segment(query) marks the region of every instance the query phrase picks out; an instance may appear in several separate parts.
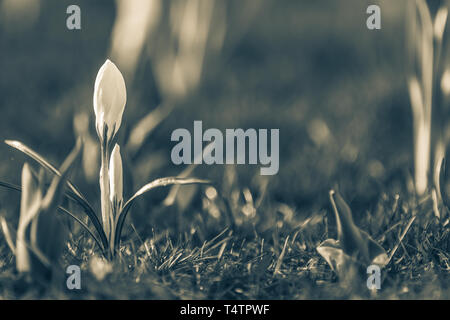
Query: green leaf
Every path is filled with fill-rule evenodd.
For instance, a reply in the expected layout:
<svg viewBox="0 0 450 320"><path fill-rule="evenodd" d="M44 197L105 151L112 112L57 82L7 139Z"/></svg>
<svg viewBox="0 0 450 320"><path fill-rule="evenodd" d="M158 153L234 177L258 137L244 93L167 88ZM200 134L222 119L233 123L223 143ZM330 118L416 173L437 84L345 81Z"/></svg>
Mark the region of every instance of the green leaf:
<svg viewBox="0 0 450 320"><path fill-rule="evenodd" d="M117 249L119 245L121 233L123 228L124 221L126 217L131 206L136 198L153 189L170 185L177 185L200 184L211 184L211 181L202 179L192 178L165 177L163 178L157 179L145 185L136 192L125 204L122 210L116 218L116 233L114 241L114 247Z"/></svg>

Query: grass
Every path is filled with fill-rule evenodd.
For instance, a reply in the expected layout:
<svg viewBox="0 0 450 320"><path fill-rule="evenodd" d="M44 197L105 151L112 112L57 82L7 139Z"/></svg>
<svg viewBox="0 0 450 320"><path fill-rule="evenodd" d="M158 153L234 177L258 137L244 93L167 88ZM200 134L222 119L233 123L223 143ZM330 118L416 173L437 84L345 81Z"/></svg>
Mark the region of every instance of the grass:
<svg viewBox="0 0 450 320"><path fill-rule="evenodd" d="M120 258L112 262L101 261L92 257L101 255L90 238L83 232L72 233L62 260L62 266L73 264L80 265L82 270L82 290L72 292L65 288L65 276L57 277L49 291L41 291L35 286L29 286L14 272L12 255L1 240L0 297L8 299L16 298L99 299L337 299L450 299L449 223L443 226L434 216L430 198L415 206L415 199L384 195L377 203L376 210L360 221L360 226L369 232L390 254L402 238L390 262L382 272L381 290L372 293L365 286L366 276L360 275L351 282L341 282L315 249L321 241L335 234L335 228L325 212L320 212L305 220L279 218L273 227L263 230L261 224L251 220L244 221L240 226L226 227L217 222L211 229L211 224L200 220L190 224L191 229L179 233L174 230L153 230L151 236L143 238L131 224L128 239L120 248ZM418 218L407 228L408 221L414 212ZM217 230L204 233L208 236L203 240L199 230ZM206 207L201 214L206 219L210 208ZM106 271L106 276L102 279L102 273ZM103 264L110 264L111 270L107 267Z"/></svg>

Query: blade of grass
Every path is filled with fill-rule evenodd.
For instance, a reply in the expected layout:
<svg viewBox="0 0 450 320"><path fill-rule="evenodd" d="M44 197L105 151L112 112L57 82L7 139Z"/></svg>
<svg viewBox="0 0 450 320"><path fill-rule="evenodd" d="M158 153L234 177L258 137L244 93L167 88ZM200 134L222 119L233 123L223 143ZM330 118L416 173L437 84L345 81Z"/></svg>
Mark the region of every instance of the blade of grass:
<svg viewBox="0 0 450 320"><path fill-rule="evenodd" d="M283 248L277 261L277 263L273 274L275 275L280 273L280 269L285 255L288 242L289 238L289 236L287 236L283 246Z"/></svg>
<svg viewBox="0 0 450 320"><path fill-rule="evenodd" d="M222 245L218 254L217 260L220 261L222 257L225 250L226 246L228 242L229 241L225 241Z"/></svg>
<svg viewBox="0 0 450 320"><path fill-rule="evenodd" d="M224 234L225 234L225 231L226 233L228 229L229 231L229 227L227 227L217 235L214 238L209 241L207 241L205 242L203 247L205 248L209 246L209 244L213 243Z"/></svg>
<svg viewBox="0 0 450 320"><path fill-rule="evenodd" d="M387 261L385 265L387 266L390 262L397 250L400 244L416 218L415 214L409 221L405 229L400 237L398 242L394 248L389 256Z"/></svg>

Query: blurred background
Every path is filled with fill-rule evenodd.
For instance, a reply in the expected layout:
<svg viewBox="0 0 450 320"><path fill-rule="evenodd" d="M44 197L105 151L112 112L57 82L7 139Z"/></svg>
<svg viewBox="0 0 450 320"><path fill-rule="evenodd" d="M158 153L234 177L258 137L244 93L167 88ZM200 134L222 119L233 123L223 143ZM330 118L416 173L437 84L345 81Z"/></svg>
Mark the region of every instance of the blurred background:
<svg viewBox="0 0 450 320"><path fill-rule="evenodd" d="M235 197L264 199L265 207L289 208L290 215L303 216L322 210L327 204L328 190L338 185L358 214L374 206L381 193L391 191L400 192L412 171L412 118L404 72L406 1L324 0L317 1L163 0L74 1L58 0L0 0L0 140L9 139L20 140L58 165L73 146L79 134L86 140L83 166L73 179L94 203L98 196L98 158L92 101L94 82L98 69L108 57L116 64L125 77L128 98L119 136L126 168L126 195L130 195L146 182L159 177L180 174L188 166L175 166L170 162L171 134L177 127L192 130L193 120L203 120L203 128L280 128L280 168L277 176L259 176L259 166L198 166L190 175L216 180L225 189L231 185L243 192ZM167 217L158 222L153 209L163 202L170 190L166 189L146 196L133 212L133 218L161 227L181 210L159 209ZM19 184L24 157L4 144L0 144L0 180ZM366 26L366 9L371 3L381 6L382 30L369 31ZM12 216L18 212L18 195L6 190L0 190L0 205ZM81 30L67 30L67 6L77 4L81 10ZM192 194L186 201L194 212L205 206L195 194L205 192L194 187L184 187L182 195ZM214 190L207 188L207 199L215 198ZM181 199L178 208L187 208Z"/></svg>

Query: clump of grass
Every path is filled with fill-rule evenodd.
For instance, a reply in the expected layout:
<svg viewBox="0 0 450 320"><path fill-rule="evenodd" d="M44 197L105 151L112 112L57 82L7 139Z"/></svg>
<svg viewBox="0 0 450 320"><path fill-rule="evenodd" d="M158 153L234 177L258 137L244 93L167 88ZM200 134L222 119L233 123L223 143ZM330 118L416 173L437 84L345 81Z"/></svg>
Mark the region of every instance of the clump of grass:
<svg viewBox="0 0 450 320"><path fill-rule="evenodd" d="M251 230L240 227L236 221L228 228L217 220L213 226L218 232L204 240L199 240L197 231L206 229L210 207L216 208L218 204L210 203L199 213L205 216L203 220L192 221L185 227L196 232L175 233L173 229L160 230L157 226L148 238L142 238L135 232L122 243L120 256L111 262L112 271L103 278L97 277L89 267L92 254L92 245L81 235L71 237L68 250L64 251L63 262L67 265L76 261L83 270L83 287L81 291L71 293L63 289L46 292L48 298L123 299L333 299L375 299L448 299L450 265L449 246L449 218L438 220L433 213L433 208L426 202L418 205L413 195L407 193L406 184L400 195L382 195L374 206L359 222L360 229L369 231L375 241L386 249L390 259L382 271L381 289L375 292L366 289L366 279L357 277L350 282L340 279L315 249L326 239L333 238L338 233L333 224L327 223L333 215L332 207L316 211L308 218L284 215L267 228L265 221L255 221L253 217L246 217L243 223L253 225ZM5 262L0 277L4 277L0 289L0 296L7 298L18 297L13 289L15 278L11 277L10 266ZM267 198L257 214L273 213L277 205L273 198ZM429 218L426 223L409 223L418 213ZM241 210L248 204L239 202L234 209ZM235 182L231 189L247 188ZM219 206L220 214L226 215L226 208ZM5 249L0 246L0 256L5 256ZM26 297L37 297L32 290ZM235 220L242 217L232 216Z"/></svg>

